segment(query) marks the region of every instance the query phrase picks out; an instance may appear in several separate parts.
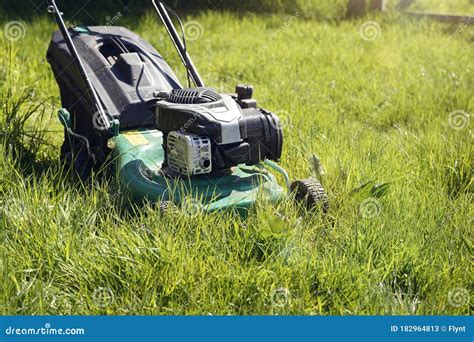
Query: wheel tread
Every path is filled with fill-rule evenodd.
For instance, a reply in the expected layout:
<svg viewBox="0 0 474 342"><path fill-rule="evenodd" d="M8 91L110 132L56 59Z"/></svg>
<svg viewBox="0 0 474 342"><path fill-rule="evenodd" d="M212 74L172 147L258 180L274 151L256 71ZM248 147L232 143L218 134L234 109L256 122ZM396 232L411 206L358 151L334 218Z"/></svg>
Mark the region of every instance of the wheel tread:
<svg viewBox="0 0 474 342"><path fill-rule="evenodd" d="M297 180L291 184L291 189L295 194L296 200L301 202L305 201L306 207L310 210L314 209L320 206L323 212L326 213L329 209L329 202L328 197L322 185L315 179L309 178L310 179Z"/></svg>

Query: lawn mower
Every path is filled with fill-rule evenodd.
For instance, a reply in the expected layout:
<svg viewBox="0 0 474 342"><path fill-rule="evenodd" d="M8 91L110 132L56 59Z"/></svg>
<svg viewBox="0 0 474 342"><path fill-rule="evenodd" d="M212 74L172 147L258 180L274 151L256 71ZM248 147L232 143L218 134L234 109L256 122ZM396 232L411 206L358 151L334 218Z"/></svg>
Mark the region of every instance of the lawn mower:
<svg viewBox="0 0 474 342"><path fill-rule="evenodd" d="M290 195L310 209L321 208L325 213L328 209L328 199L321 184L311 178L290 183L287 172L276 163L282 155L283 134L279 119L275 114L258 106L253 96L253 86L237 84L235 94L220 94L205 85L187 51L182 22L173 10L162 2L152 2L178 53L187 73L188 87L183 86L161 55L147 42L126 28L113 26L78 26L66 28L63 17L54 0L48 0L48 12L53 14L60 30L53 34L47 53L47 58L58 84L63 108L59 110L58 117L64 127L64 141L61 147L61 160L83 179L88 178L92 171L110 164L123 193L134 202L145 201L155 204L163 211L183 203L191 197L204 213L229 209L248 210L261 194L273 203ZM286 186L280 186L270 170L282 174ZM181 38L168 13L174 15L181 28Z"/></svg>

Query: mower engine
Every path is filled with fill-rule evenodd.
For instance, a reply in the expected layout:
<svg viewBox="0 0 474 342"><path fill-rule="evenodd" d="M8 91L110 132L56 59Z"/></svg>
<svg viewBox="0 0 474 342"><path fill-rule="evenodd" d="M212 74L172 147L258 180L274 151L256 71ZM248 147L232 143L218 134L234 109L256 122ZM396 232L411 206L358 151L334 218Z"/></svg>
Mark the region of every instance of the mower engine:
<svg viewBox="0 0 474 342"><path fill-rule="evenodd" d="M266 159L277 161L281 157L283 137L278 117L272 113L257 107L256 101L252 99L253 88L249 86L238 85L236 96L215 93L213 89L203 87L171 90L166 99L157 102L155 121L156 128L163 133L163 147L165 154L163 169L178 173L185 176L189 176L205 174L220 174L228 172L231 168L240 164L253 165L258 164Z"/></svg>

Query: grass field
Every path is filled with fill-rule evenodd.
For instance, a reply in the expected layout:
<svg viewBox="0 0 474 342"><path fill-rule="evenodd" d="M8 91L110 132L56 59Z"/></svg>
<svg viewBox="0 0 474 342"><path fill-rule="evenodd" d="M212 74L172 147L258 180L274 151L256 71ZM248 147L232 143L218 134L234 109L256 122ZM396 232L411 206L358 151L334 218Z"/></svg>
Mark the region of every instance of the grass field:
<svg viewBox="0 0 474 342"><path fill-rule="evenodd" d="M394 12L358 20L333 23L303 19L300 14L259 16L209 12L185 18L187 22L194 21L194 31L189 33L189 50L207 83L222 91L231 91L238 82L254 84L260 105L279 113L284 123L285 144L281 163L295 180L314 174L312 156L317 154L326 172L321 178L332 200L328 216L301 213L289 199L274 207L262 202L246 220L229 214L202 215L181 210L162 217L149 207L134 215L121 212L115 184L96 181L85 184L71 184L63 174L57 160L62 133L54 114L60 106L59 92L45 56L51 33L56 29L51 17L41 16L21 24L18 39L9 40L4 27L15 18L3 18L0 44L0 124L3 142L0 166L1 221L0 270L0 313L15 315L38 314L260 314L472 314L473 280L473 129L470 120L474 111L473 88L474 55L471 26L439 24L427 21L410 21ZM120 17L117 24L127 26L151 42L184 80L177 56L153 13L140 18Z"/></svg>
<svg viewBox="0 0 474 342"><path fill-rule="evenodd" d="M454 1L444 0L435 1L425 0L418 0L410 7L417 10L423 10L442 13L449 13L474 14L474 3L470 0L458 0Z"/></svg>

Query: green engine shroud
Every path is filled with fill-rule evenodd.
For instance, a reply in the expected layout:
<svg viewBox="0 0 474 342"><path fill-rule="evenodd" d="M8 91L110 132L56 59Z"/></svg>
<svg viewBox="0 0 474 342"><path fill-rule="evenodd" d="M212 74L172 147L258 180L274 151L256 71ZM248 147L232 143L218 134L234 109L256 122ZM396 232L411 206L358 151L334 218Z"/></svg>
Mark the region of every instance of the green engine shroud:
<svg viewBox="0 0 474 342"><path fill-rule="evenodd" d="M249 166L241 165L233 168L231 173L219 177L203 175L188 177L172 178L164 176L160 171L161 165L164 159L164 153L162 145L162 133L157 130L136 130L123 132L112 138L113 150L113 158L117 167L117 173L122 191L129 195L133 201L147 200L152 202L171 201L177 205L190 198L198 201L204 212L210 212L231 209L235 209L240 212L248 210L256 201L258 196L262 196L273 203L285 197L285 191L280 187L272 174L260 166Z"/></svg>

